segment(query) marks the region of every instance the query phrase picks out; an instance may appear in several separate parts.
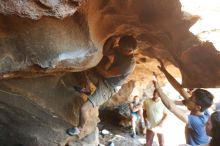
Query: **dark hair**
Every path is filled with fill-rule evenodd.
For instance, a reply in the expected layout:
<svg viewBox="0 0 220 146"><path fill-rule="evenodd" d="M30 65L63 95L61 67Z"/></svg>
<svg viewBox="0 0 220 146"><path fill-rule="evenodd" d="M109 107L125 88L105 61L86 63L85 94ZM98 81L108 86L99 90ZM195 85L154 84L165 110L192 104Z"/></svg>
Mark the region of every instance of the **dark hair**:
<svg viewBox="0 0 220 146"><path fill-rule="evenodd" d="M214 112L211 116L211 121L212 127L211 131L212 135L212 138L210 142L210 146L220 146L220 111L218 111Z"/></svg>
<svg viewBox="0 0 220 146"><path fill-rule="evenodd" d="M121 37L119 41L119 46L123 48L123 49L127 49L131 48L136 49L137 45L137 43L136 39L132 36L128 35L125 35Z"/></svg>
<svg viewBox="0 0 220 146"><path fill-rule="evenodd" d="M196 104L200 105L201 106L201 110L200 111L202 112L208 108L212 105L214 96L208 91L203 89L197 89L192 93L195 98L196 102Z"/></svg>

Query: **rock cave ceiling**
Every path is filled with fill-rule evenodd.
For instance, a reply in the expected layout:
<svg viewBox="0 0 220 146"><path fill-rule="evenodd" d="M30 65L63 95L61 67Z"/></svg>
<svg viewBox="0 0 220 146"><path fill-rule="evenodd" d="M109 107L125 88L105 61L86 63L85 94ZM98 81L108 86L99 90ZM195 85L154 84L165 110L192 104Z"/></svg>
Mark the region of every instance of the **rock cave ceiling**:
<svg viewBox="0 0 220 146"><path fill-rule="evenodd" d="M137 66L132 76L130 76L130 80L136 80L145 82L151 80L152 75L152 71L158 72L157 67L158 63L155 58L159 58L163 59L169 70L174 76L178 77L182 75L183 85L186 87L220 87L220 62L219 51L214 47L212 43L200 41L194 34L189 31L190 27L198 21L200 17L184 13L181 9L181 3L177 0L80 0L31 0L27 1L17 0L0 1L0 48L1 52L0 57L0 78L3 79L19 77L30 77L55 74L61 72L77 72L89 69L97 65L102 57L102 47L105 41L109 36L114 35L132 34L138 39L138 49L135 54L137 61ZM187 0L181 0L186 10L187 6L183 2Z"/></svg>

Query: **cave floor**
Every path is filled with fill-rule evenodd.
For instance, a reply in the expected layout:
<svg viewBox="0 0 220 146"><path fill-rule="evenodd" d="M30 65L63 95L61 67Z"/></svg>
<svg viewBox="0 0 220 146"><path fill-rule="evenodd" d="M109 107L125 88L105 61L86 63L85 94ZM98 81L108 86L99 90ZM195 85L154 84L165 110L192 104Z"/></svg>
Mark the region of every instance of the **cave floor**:
<svg viewBox="0 0 220 146"><path fill-rule="evenodd" d="M128 129L123 128L112 125L108 125L107 127L105 124L103 130L105 130L109 131L109 134L102 134L101 130L99 136L100 146L113 146L109 144L111 143L109 142L113 142L114 144L114 146L144 146L145 142L146 142L145 137L145 135L141 134L138 135L134 138L133 139L130 135L130 130ZM103 126L102 124L98 126ZM156 146L158 145L154 145L152 146Z"/></svg>
<svg viewBox="0 0 220 146"><path fill-rule="evenodd" d="M141 134L136 136L136 138L132 138L130 135L130 130L128 129L126 129L114 124L111 124L110 120L108 119L109 120L107 123L107 120L104 120L98 124L98 127L101 132L104 129L109 131L110 133L111 134L104 135L100 132L99 136L100 146L111 146L113 145L109 145L109 141L113 141L114 145L113 146L144 146L146 142L145 135ZM170 113L167 120L165 124L164 131L165 145L168 146L177 146L185 143L185 136L184 134L185 124L178 119L174 115ZM155 135L153 146L158 146L158 143L157 138ZM112 115L108 115L108 117L112 117Z"/></svg>

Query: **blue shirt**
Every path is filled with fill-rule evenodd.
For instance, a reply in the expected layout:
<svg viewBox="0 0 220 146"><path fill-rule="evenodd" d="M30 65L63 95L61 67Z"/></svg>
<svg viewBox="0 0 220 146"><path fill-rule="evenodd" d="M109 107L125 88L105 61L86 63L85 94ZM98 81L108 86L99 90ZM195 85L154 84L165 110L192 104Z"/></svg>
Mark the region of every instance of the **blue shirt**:
<svg viewBox="0 0 220 146"><path fill-rule="evenodd" d="M209 142L209 138L206 133L205 129L205 125L208 120L208 119L210 115L208 111L206 109L203 114L198 116L194 115L189 115L188 118L188 124L187 128L188 138L187 143L193 146L203 144L208 144Z"/></svg>

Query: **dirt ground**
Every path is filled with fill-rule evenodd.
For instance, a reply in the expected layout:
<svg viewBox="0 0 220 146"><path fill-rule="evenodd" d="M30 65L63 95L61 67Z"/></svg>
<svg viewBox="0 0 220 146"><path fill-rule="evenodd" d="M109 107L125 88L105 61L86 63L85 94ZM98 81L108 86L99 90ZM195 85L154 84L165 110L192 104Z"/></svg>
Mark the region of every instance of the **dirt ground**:
<svg viewBox="0 0 220 146"><path fill-rule="evenodd" d="M115 124L111 124L118 120L117 119L117 118L112 121L111 122L112 118L108 118L104 120L99 124L100 135L99 133L100 146L145 146L146 142L146 140L145 135L141 134L137 135L134 139L130 135L131 132L129 128L123 128ZM167 120L165 124L164 131L165 142L165 146L177 146L185 143L185 137L184 132L185 126L183 122L182 122L176 117L171 113L170 113ZM154 138L154 142L153 146L159 146L158 143L156 135ZM106 135L101 134L101 131L104 129L110 132ZM113 115L107 115L110 113L105 113L106 117L113 117ZM114 145L109 145L109 142L113 141Z"/></svg>
<svg viewBox="0 0 220 146"><path fill-rule="evenodd" d="M145 142L145 135L142 134L138 135L134 138L133 139L130 135L130 130L113 126L111 125L109 125L108 128L103 128L106 130L110 132L110 133L105 135L100 132L99 138L100 142L100 146L144 146ZM111 141L114 144L110 145ZM155 146L157 146L156 144Z"/></svg>

